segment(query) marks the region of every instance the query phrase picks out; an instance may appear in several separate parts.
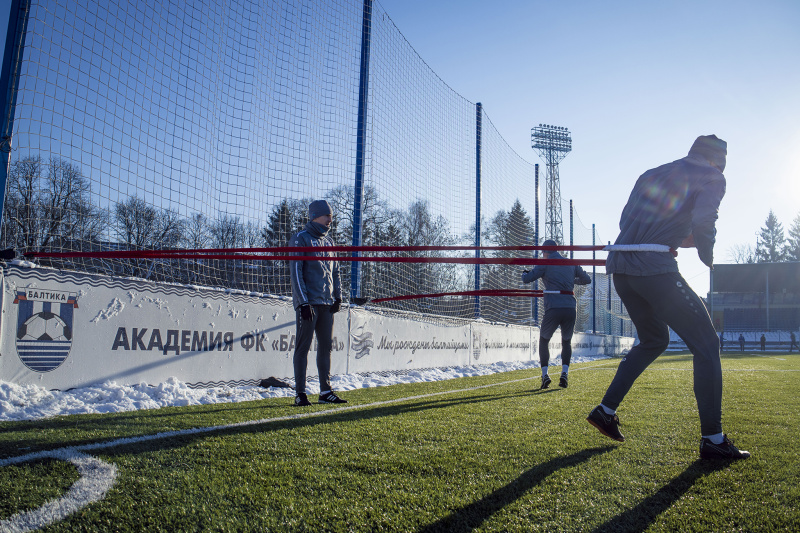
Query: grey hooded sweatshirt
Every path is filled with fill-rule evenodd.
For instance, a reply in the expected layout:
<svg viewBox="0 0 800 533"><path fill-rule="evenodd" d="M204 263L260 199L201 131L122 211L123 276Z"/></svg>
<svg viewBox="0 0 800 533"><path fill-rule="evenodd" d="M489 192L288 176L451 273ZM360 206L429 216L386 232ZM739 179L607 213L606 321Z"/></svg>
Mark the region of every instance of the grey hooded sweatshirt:
<svg viewBox="0 0 800 533"><path fill-rule="evenodd" d="M304 304L319 305L332 305L334 301L342 299L341 284L338 261L290 261L290 274L294 309ZM305 228L294 236L291 241L291 246L306 247L335 246L333 240L327 236L327 228L323 225L310 221ZM297 252L293 255L308 256L334 256L335 252Z"/></svg>
<svg viewBox="0 0 800 533"><path fill-rule="evenodd" d="M726 191L726 182L723 173L727 151L725 142L713 136L699 136L686 157L647 171L639 177L623 210L619 224L620 233L614 244L662 244L677 250L686 237L693 236L698 255L702 262L711 268L713 261L713 254L719 205ZM673 254L661 252L609 252L606 265L607 272L637 276L647 276L679 271L677 262Z"/></svg>
<svg viewBox="0 0 800 533"><path fill-rule="evenodd" d="M568 291L574 291L574 285L586 285L591 283L591 278L579 265L538 265L532 270L522 275L523 283L529 283L537 279L543 278L545 290ZM576 308L576 302L574 295L554 294L544 294L544 304L545 310L553 308ZM558 252L554 251L549 253L549 259L565 259Z"/></svg>

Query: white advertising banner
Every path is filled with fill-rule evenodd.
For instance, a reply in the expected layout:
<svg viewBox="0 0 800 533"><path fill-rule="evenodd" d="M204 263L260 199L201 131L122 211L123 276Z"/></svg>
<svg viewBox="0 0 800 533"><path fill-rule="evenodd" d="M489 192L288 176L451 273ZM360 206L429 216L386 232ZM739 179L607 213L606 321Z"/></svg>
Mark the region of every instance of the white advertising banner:
<svg viewBox="0 0 800 533"><path fill-rule="evenodd" d="M260 383L262 379L274 377L291 382L294 374L292 361L295 345L296 321L290 298L180 285L175 285L9 264L2 270L2 319L0 323L0 380L24 385L33 384L50 389L66 389L113 381L121 384L160 383L173 376L193 387ZM397 372L508 361L538 361L539 329L346 306L335 317L331 373ZM628 352L633 343L632 338L576 334L573 340L573 353L581 355L617 355ZM310 378L316 375L316 339L309 352L307 373ZM552 358L560 354L560 337L550 343Z"/></svg>
<svg viewBox="0 0 800 533"><path fill-rule="evenodd" d="M405 370L466 365L470 364L471 339L470 332L470 323L466 321L419 317L415 321L399 313L375 313L355 307L350 310L350 373Z"/></svg>
<svg viewBox="0 0 800 533"><path fill-rule="evenodd" d="M295 338L295 314L289 299L172 285L47 269L9 266L4 270L2 332L0 343L0 379L20 384L33 384L52 389L64 389L111 381L127 384L143 382L155 384L174 376L192 386L208 386L221 383L257 384L262 378L273 376L293 376L292 358ZM341 313L335 322L332 373L346 373L347 333L347 313ZM308 375L316 375L313 344Z"/></svg>
<svg viewBox="0 0 800 533"><path fill-rule="evenodd" d="M573 355L590 356L613 356L626 354L631 348L634 342L634 338L603 335L597 334L575 333L571 342L573 351ZM558 329L555 334L548 344L552 363L553 359L560 356L562 344ZM534 352L538 352L538 347L539 337L538 330L535 334ZM538 360L538 354L535 359Z"/></svg>
<svg viewBox="0 0 800 533"><path fill-rule="evenodd" d="M489 364L504 361L529 361L536 352L536 347L533 342L534 334L538 343L538 329L521 326L472 322L473 351L472 364Z"/></svg>

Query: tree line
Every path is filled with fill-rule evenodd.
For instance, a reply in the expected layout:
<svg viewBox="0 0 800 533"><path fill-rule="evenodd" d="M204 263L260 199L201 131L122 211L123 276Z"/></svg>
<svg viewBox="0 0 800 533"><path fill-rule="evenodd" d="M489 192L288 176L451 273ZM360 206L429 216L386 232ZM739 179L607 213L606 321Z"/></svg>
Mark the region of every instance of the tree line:
<svg viewBox="0 0 800 533"><path fill-rule="evenodd" d="M10 164L2 227L2 246L22 252L41 252L280 247L290 245L291 236L305 226L310 198L284 198L270 208L263 226L229 213L218 213L214 218L198 212L183 218L174 208L159 208L134 195L101 207L79 166L57 157L28 156ZM288 266L284 261L175 259L39 259L40 265L160 281L220 287L282 295L291 294ZM476 241L474 224L462 235L454 234L446 217L433 213L427 200L413 200L404 210L390 206L372 185L364 189L362 217L362 245L413 246L473 245ZM405 294L453 292L474 289L475 269L473 265L430 263L398 263L362 262L360 280L362 296L372 299ZM534 226L518 199L508 211L502 209L481 223L482 245L519 246L534 244ZM337 186L324 195L335 213L331 233L335 243L352 244L354 209L353 187ZM407 300L387 307L468 318L473 316L473 299L468 297ZM530 300L522 298L485 298L482 315L489 320L524 323L531 317ZM503 265L481 266L481 289L520 288L520 268ZM406 252L405 256L431 256L472 257L474 252ZM340 262L344 295L350 295L350 262ZM519 257L531 252L499 251L482 254L486 257Z"/></svg>

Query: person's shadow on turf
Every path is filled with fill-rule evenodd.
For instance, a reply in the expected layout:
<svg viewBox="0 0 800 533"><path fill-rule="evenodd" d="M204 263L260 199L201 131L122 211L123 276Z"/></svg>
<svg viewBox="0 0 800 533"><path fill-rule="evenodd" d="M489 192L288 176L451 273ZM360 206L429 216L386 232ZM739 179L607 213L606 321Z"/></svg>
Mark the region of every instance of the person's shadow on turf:
<svg viewBox="0 0 800 533"><path fill-rule="evenodd" d="M639 504L616 516L594 529L591 533L607 533L623 531L643 531L649 527L661 513L667 510L689 490L700 478L729 466L732 461L724 460L704 460L698 459L683 472L652 495L642 500Z"/></svg>
<svg viewBox="0 0 800 533"><path fill-rule="evenodd" d="M573 467L598 455L616 449L616 445L597 448L587 449L565 457L556 457L546 462L529 469L509 484L498 489L480 500L461 508L434 523L420 529L418 533L434 533L443 531L454 532L471 532L497 512L511 504L522 496L529 490L539 484L552 474L560 469Z"/></svg>

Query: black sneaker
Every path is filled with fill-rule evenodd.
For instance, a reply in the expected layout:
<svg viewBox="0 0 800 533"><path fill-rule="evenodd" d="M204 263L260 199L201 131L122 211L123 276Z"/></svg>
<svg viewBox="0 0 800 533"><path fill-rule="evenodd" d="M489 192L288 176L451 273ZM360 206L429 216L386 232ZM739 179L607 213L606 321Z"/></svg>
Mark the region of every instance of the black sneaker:
<svg viewBox="0 0 800 533"><path fill-rule="evenodd" d="M298 394L297 394L294 400L294 405L298 407L304 406L308 406L312 405L308 399L306 394L304 393L300 393Z"/></svg>
<svg viewBox="0 0 800 533"><path fill-rule="evenodd" d="M552 381L549 375L543 375L542 377L542 381L540 389L547 389L550 385Z"/></svg>
<svg viewBox="0 0 800 533"><path fill-rule="evenodd" d="M587 418L588 422L595 427L604 435L612 439L623 443L626 440L617 427L621 425L617 414L607 415L601 406L598 406L592 410Z"/></svg>
<svg viewBox="0 0 800 533"><path fill-rule="evenodd" d="M341 404L348 403L347 401L339 397L333 392L328 392L329 393L319 395L318 403L323 404Z"/></svg>
<svg viewBox="0 0 800 533"><path fill-rule="evenodd" d="M745 459L750 457L750 452L738 449L726 435L723 435L723 442L720 444L714 444L708 439L702 437L700 447L700 455L701 459Z"/></svg>
<svg viewBox="0 0 800 533"><path fill-rule="evenodd" d="M568 386L568 377L567 373L562 373L560 377L559 383L559 387L563 388L567 388Z"/></svg>

